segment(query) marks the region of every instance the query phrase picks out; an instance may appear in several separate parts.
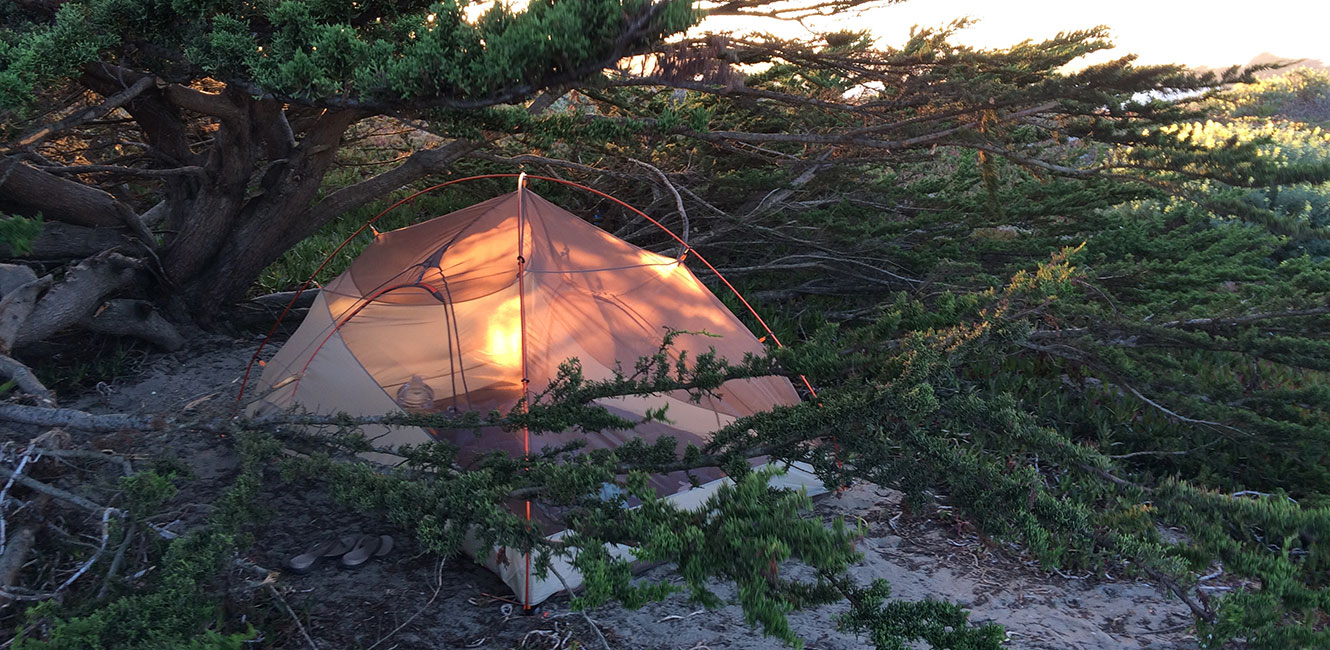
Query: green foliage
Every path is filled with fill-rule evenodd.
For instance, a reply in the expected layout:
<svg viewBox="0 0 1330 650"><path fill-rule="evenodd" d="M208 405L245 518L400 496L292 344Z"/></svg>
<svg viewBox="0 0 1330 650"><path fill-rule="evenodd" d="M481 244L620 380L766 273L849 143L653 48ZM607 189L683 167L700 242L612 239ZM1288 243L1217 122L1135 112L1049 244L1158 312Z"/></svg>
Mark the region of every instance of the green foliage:
<svg viewBox="0 0 1330 650"><path fill-rule="evenodd" d="M31 252L31 242L42 230L42 220L39 214L36 218L28 218L16 215L0 216L0 245L8 248L11 255L21 256Z"/></svg>
<svg viewBox="0 0 1330 650"><path fill-rule="evenodd" d="M30 650L141 649L164 650L233 650L244 647L259 635L252 626L228 630L216 629L221 608L213 585L220 574L231 567L242 526L260 516L254 501L262 469L277 448L269 438L247 433L238 441L243 465L236 484L223 495L207 524L165 543L157 567L149 584L100 603L85 602L65 608L48 601L25 611L13 645L17 649ZM170 482L171 475L148 470L122 480L132 513L139 517L170 498L176 490Z"/></svg>
<svg viewBox="0 0 1330 650"><path fill-rule="evenodd" d="M883 580L875 580L869 588L852 587L850 597L851 611L838 617L838 623L842 628L867 635L878 650L906 650L908 641L923 641L936 648L947 647L959 650L984 650L1002 648L1005 635L1002 628L990 623L976 628L967 625L967 614L956 605L935 600L912 601L886 600L891 593L889 584Z"/></svg>
<svg viewBox="0 0 1330 650"><path fill-rule="evenodd" d="M302 1L222 2L211 0L81 0L62 4L52 21L2 34L0 52L0 108L15 109L25 106L37 85L77 74L78 67L111 54L125 63L167 70L184 61L220 79L250 83L252 88L303 101L338 97L367 104L420 100L437 103L502 103L516 89L589 76L624 52L621 37L632 22L635 37L649 41L685 30L700 18L690 2L679 0L655 9L639 0L579 0L529 3L521 12L497 3L472 23L467 19L465 2ZM155 46L148 54L135 45L147 42Z"/></svg>
<svg viewBox="0 0 1330 650"><path fill-rule="evenodd" d="M573 562L587 579L585 592L573 603L578 607L595 607L613 599L633 608L680 589L668 583L633 583L630 559L612 557L603 543L619 539L638 540L633 554L638 560L677 562L691 599L710 608L723 604L706 584L716 576L734 582L748 624L761 625L764 632L801 648L802 643L790 628L786 616L789 612L840 600L842 594L822 578L814 583L784 577L780 567L793 558L825 575L841 576L858 557L852 541L857 532L837 519L829 529L819 520L800 517L812 504L802 493L774 490L767 485L775 470L748 472L734 485L725 485L698 510L683 511L657 496L642 472L628 476L626 493L641 499L641 506L622 511L624 501L610 502L598 513L589 512L574 520L576 533L567 542L581 550Z"/></svg>
<svg viewBox="0 0 1330 650"><path fill-rule="evenodd" d="M148 469L120 479L120 485L128 503L128 511L135 519L140 519L154 512L177 494L178 490L173 482L175 474L162 474Z"/></svg>
<svg viewBox="0 0 1330 650"><path fill-rule="evenodd" d="M40 640L29 637L27 630L39 627L30 625L19 630L14 647L29 650L81 650L87 648L147 648L165 650L180 647L204 632L217 617L216 604L212 599L204 598L205 589L228 564L234 553L232 537L213 531L195 531L171 542L161 560L160 576L149 592L143 594L122 596L88 613L67 618L55 608L30 608L25 614L30 622L53 617ZM254 638L253 629L223 636L213 633L211 643L199 647L220 650Z"/></svg>

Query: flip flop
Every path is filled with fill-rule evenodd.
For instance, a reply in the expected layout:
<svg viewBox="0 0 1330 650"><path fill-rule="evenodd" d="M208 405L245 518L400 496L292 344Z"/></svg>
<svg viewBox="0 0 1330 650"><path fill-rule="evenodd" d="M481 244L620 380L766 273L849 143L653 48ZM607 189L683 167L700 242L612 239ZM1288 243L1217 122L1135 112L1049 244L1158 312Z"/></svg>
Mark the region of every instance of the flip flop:
<svg viewBox="0 0 1330 650"><path fill-rule="evenodd" d="M356 539L353 547L343 555L339 561L340 567L348 569L357 569L362 567L375 557L382 557L391 551L394 545L393 538L387 535L363 535Z"/></svg>
<svg viewBox="0 0 1330 650"><path fill-rule="evenodd" d="M325 560L342 556L353 548L357 540L356 536L344 536L339 539L324 542L299 555L290 558L287 563L287 567L295 574L307 574Z"/></svg>

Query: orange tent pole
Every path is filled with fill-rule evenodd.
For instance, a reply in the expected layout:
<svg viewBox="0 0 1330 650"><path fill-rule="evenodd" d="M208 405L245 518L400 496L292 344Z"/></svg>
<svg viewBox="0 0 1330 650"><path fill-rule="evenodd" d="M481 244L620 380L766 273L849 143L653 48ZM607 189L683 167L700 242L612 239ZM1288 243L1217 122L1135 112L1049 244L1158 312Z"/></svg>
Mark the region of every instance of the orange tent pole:
<svg viewBox="0 0 1330 650"><path fill-rule="evenodd" d="M518 233L517 260L517 277L519 300L520 354L521 352L521 382L523 389L523 412L528 411L530 397L528 367L527 338L525 299L525 270L527 261L524 256L525 246L524 234L526 223L525 187L527 175L524 171L518 177ZM525 560L525 593L523 599L523 610L530 610L531 553L527 552ZM529 428L524 424L523 431L524 454L529 456L531 451ZM531 519L531 502L528 498L525 502L525 515L529 527Z"/></svg>

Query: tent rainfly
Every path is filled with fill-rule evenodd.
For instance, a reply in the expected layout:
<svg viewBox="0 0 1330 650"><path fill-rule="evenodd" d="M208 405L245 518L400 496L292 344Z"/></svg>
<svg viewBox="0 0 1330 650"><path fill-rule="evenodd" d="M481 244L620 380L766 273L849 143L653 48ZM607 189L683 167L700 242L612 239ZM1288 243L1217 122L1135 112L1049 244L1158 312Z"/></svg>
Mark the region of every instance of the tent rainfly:
<svg viewBox="0 0 1330 650"><path fill-rule="evenodd" d="M399 394L433 392L423 407L441 411L509 411L531 389L539 390L556 376L560 362L577 357L588 380L609 379L620 361L626 367L658 350L667 329L707 332L713 336L680 336L675 348L693 358L713 347L721 357L738 360L746 353L762 353L763 346L692 273L681 260L653 253L607 234L522 187L518 191L399 230L379 234L347 270L323 287L297 331L266 365L257 387L260 398L247 409L253 415L296 408L315 413L378 415L402 411ZM683 444L704 444L709 433L741 417L800 400L791 383L781 376L729 381L714 396L695 402L682 394L606 399L597 404L630 419L641 419L647 410L667 406L668 423L647 423L632 431L573 431L535 436L498 430L441 432L412 427L367 427L365 432L382 448L442 439L459 447L462 464L497 450L517 455L583 438L590 449L615 447L636 436L651 442L668 434ZM501 577L526 606L537 604L564 588L555 575L542 579L532 574L530 558L508 549L481 549L474 539L466 551ZM695 489L681 473L652 477L657 492L684 507L697 507L727 479L716 473ZM819 494L823 486L805 467L794 466L777 483ZM547 535L561 536L559 522L532 502L524 510ZM556 559L553 568L575 589L583 579L567 562Z"/></svg>

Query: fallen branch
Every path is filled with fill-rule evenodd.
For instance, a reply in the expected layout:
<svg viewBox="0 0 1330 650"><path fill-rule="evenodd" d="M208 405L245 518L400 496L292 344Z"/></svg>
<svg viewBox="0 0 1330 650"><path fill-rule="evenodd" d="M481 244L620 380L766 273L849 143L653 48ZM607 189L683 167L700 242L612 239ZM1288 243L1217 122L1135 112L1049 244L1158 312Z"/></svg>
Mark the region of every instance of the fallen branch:
<svg viewBox="0 0 1330 650"><path fill-rule="evenodd" d="M1330 315L1330 306L1314 308L1249 314L1242 316L1227 318L1201 318L1171 321L1158 325L1165 328L1190 329L1203 329L1208 330L1248 324L1266 320L1326 315Z"/></svg>
<svg viewBox="0 0 1330 650"><path fill-rule="evenodd" d="M129 460L123 456L99 451L80 449L41 449L41 455L62 458L76 458L101 461L120 465L123 476L129 476L134 473Z"/></svg>
<svg viewBox="0 0 1330 650"><path fill-rule="evenodd" d="M91 228L55 221L45 221L40 232L29 242L29 250L20 256L7 242L0 242L0 258L19 258L48 261L76 260L86 258L108 249L133 245L133 241L127 237L122 229L109 227Z"/></svg>
<svg viewBox="0 0 1330 650"><path fill-rule="evenodd" d="M1106 375L1111 382L1130 393L1149 406L1164 414L1175 421L1187 424L1208 426L1213 429L1224 429L1241 435L1251 437L1249 433L1235 427L1220 422L1191 418L1180 414L1147 397L1115 373L1089 359L1080 351L1073 348L1066 348L1072 352L1060 351L1057 347L1041 345L1026 342L1018 344L1022 347L1084 364Z"/></svg>
<svg viewBox="0 0 1330 650"><path fill-rule="evenodd" d="M28 266L20 264L0 263L0 296L5 296L23 286L38 279L34 270Z"/></svg>
<svg viewBox="0 0 1330 650"><path fill-rule="evenodd" d="M52 406L56 404L54 392L44 386L27 366L8 356L0 354L0 376L7 377L15 383L19 390L37 398L40 403L47 406Z"/></svg>
<svg viewBox="0 0 1330 650"><path fill-rule="evenodd" d="M257 297L236 305L229 319L233 327L242 328L272 325L283 313L287 314L285 322L289 324L299 324L309 308L318 296L320 291L318 287L311 286L300 292L294 291L279 292Z"/></svg>
<svg viewBox="0 0 1330 650"><path fill-rule="evenodd" d="M250 304L279 311L289 305L293 309L310 307L321 292L318 287L309 287L302 291L286 291L263 295L251 299L242 304Z"/></svg>
<svg viewBox="0 0 1330 650"><path fill-rule="evenodd" d="M7 542L5 554L0 555L0 588L0 608L8 607L13 600L25 600L24 596L10 591L36 542L36 535L39 525L34 522L21 527ZM32 501L34 509L39 510L45 509L50 500L50 496L40 495Z"/></svg>
<svg viewBox="0 0 1330 650"><path fill-rule="evenodd" d="M317 646L297 616L286 601L276 589L271 579L264 581L269 590L281 605L285 611L296 624L301 634L312 650L319 650Z"/></svg>
<svg viewBox="0 0 1330 650"><path fill-rule="evenodd" d="M394 629L365 649L367 650L373 650L405 627L422 614L437 598L441 590L443 583L442 569L446 560L440 560L436 567L435 576L435 584L433 592L430 598L413 614Z"/></svg>
<svg viewBox="0 0 1330 650"><path fill-rule="evenodd" d="M4 510L7 505L7 499L8 493L15 481L15 478L23 473L27 465L33 458L32 453L36 450L35 447L30 446L24 453L13 473L6 482L2 490L0 488L0 556L3 556L6 548L7 530L6 518L4 516Z"/></svg>
<svg viewBox="0 0 1330 650"><path fill-rule="evenodd" d="M1196 617L1209 623L1214 623L1217 619L1216 615L1193 599L1188 591L1180 586L1175 580L1155 570L1146 569L1146 573L1163 584L1186 605Z"/></svg>
<svg viewBox="0 0 1330 650"><path fill-rule="evenodd" d="M690 232L689 219L680 193L665 173L658 168L648 163L635 159L629 158L630 161L651 171L661 182L668 191L673 195L682 224L680 236L682 242L678 257L682 258L689 248Z"/></svg>
<svg viewBox="0 0 1330 650"><path fill-rule="evenodd" d="M0 419L15 423L48 427L61 427L94 432L112 432L125 430L136 431L156 431L165 428L167 421L157 416L139 416L119 414L103 415L96 415L72 409L32 407L3 402L0 406Z"/></svg>
<svg viewBox="0 0 1330 650"><path fill-rule="evenodd" d="M91 331L118 336L139 338L167 351L175 351L185 346L185 339L174 326L163 318L151 304L144 300L116 299L103 303L92 316L83 320L80 325Z"/></svg>
<svg viewBox="0 0 1330 650"><path fill-rule="evenodd" d="M16 482L35 491L69 503L92 512L100 512L106 510L112 510L120 512L116 509L100 505L86 498L36 480L7 468L0 467L0 475L13 478Z"/></svg>
<svg viewBox="0 0 1330 650"><path fill-rule="evenodd" d="M1209 331L1251 324L1263 321L1330 315L1330 306L1304 309L1290 310L1279 312L1262 312L1233 317L1202 318L1167 321L1153 326L1164 329L1195 330L1204 330ZM1084 327L1068 328L1052 330L1038 330L1030 334L1028 338L1033 340L1069 338L1100 334L1120 332L1122 328L1110 325L1110 329Z"/></svg>
<svg viewBox="0 0 1330 650"><path fill-rule="evenodd" d="M41 513L45 511L54 495L40 492L31 504L29 521L18 530L11 539L5 539L4 551L0 553L0 592L4 597L0 607L6 606L16 600L38 600L45 595L39 593L23 594L12 591L24 566L36 542L37 531L43 526ZM37 461L47 449L59 449L70 445L70 437L58 428L35 437L30 443L16 469L9 473L9 479L0 494L0 510L5 506L4 497L15 482L25 485L37 483L22 473L29 464ZM0 516L0 531L4 531L5 519ZM0 532L1 540L5 532Z"/></svg>
<svg viewBox="0 0 1330 650"><path fill-rule="evenodd" d="M124 558L127 550L136 533L136 528L133 522L131 521L126 524L123 538L117 549L97 595L97 599L101 599L106 596L116 575L123 564Z"/></svg>
<svg viewBox="0 0 1330 650"><path fill-rule="evenodd" d="M578 614L582 617L595 633L604 650L611 650L611 647L599 627L589 616L584 610L573 613L567 615ZM564 588L565 593L572 598L574 591L564 577L552 566L548 569L554 574Z"/></svg>
<svg viewBox="0 0 1330 650"><path fill-rule="evenodd" d="M109 507L103 510L101 522L101 538L99 546L92 556L71 576L54 590L40 599L44 600L54 596L69 586L88 571L101 557L104 552L109 541L110 534L109 519L114 514L123 519L124 513L117 509Z"/></svg>

